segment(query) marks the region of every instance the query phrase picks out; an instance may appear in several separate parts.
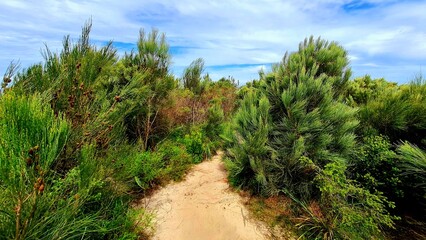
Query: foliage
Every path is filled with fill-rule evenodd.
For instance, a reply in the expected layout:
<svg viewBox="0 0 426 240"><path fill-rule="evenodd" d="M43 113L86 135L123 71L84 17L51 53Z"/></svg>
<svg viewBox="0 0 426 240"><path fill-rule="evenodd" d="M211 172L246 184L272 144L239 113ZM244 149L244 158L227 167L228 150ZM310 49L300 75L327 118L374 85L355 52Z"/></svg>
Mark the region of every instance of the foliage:
<svg viewBox="0 0 426 240"><path fill-rule="evenodd" d="M49 190L48 182L52 176L51 168L65 144L69 133L69 125L64 119L55 119L53 111L43 105L41 96L37 95L28 97L18 96L12 92L0 96L0 186L2 190L0 194L1 203L0 220L1 218L0 229L4 236L10 238L23 239L35 234L37 222L42 219L43 215L40 211L44 202L39 199L48 197L44 190Z"/></svg>
<svg viewBox="0 0 426 240"><path fill-rule="evenodd" d="M416 157L411 157L410 152L421 152L425 147L426 120L424 115L426 103L426 83L421 75L408 84L398 85L380 79L372 80L368 77L354 80L350 85L347 97L350 103L359 106L360 110L358 116L361 122L358 133L363 140L360 143L360 148L354 156L352 174L363 186L373 191L381 191L387 197L396 203L396 211L400 214L409 214L414 217L422 215L420 209L424 209L424 191L414 187L421 181L420 174L408 174L410 168L406 168L410 159L416 159ZM414 144L419 148L409 148ZM396 145L401 145L400 149L396 149ZM402 146L401 142L406 142Z"/></svg>
<svg viewBox="0 0 426 240"><path fill-rule="evenodd" d="M189 134L185 134L185 136L180 140L186 148L188 153L192 155L193 156L193 160L196 164L202 161L204 156L203 155L204 151L203 146L203 134L200 130L196 128L192 128Z"/></svg>
<svg viewBox="0 0 426 240"><path fill-rule="evenodd" d="M111 163L116 181L127 183L124 185L115 186L125 193L129 191L141 192L139 191L145 192L154 187L167 182L170 180L180 180L192 164L193 158L187 151L184 145L175 143L169 140L165 140L158 145L156 151L141 151L133 146L131 145L126 145L110 150L106 162Z"/></svg>
<svg viewBox="0 0 426 240"><path fill-rule="evenodd" d="M182 80L184 88L189 90L192 92L191 103L190 110L191 108L191 121L193 125L200 121L197 119L197 115L201 115L198 113L200 110L200 106L202 106L202 95L208 88L211 81L208 75L201 79L201 75L204 70L204 61L202 58L198 58L191 63L184 71L184 76L183 74Z"/></svg>
<svg viewBox="0 0 426 240"><path fill-rule="evenodd" d="M388 201L385 197L380 194L372 194L370 191L356 185L356 182L346 178L345 173L345 165L337 163L328 163L323 170L315 179L321 192L321 196L320 200L324 215L324 219L321 219L322 224L319 232L324 236L323 239L332 239L336 238L347 239L366 239L374 236L381 237L381 227L394 227L393 220L398 219L390 216L385 206L392 208L395 207L393 203Z"/></svg>
<svg viewBox="0 0 426 240"><path fill-rule="evenodd" d="M201 125L205 125L215 115L220 118L221 112L223 112L223 121L229 120L236 107L236 87L230 80L224 79L214 82L209 77L207 73L203 78L199 77L199 91L197 90L186 88L174 88L165 100L164 98L162 103L164 107L159 111L159 118L160 124L170 131L177 127L185 127ZM211 131L206 129L205 129L205 131ZM207 127L213 126L212 124Z"/></svg>
<svg viewBox="0 0 426 240"><path fill-rule="evenodd" d="M16 75L13 80L13 90L19 94L29 95L35 93L40 93L46 95L45 103L50 105L56 115L63 114L70 123L72 130L70 134L66 149L61 155L58 162L56 164L55 168L64 172L74 167L78 164L75 160L74 154L78 154L84 144L89 144L95 141L100 148L105 148L111 139L108 135L113 130L112 125L107 123L102 125L97 124L93 124L98 116L102 106L96 99L95 84L102 76L107 75L117 59L115 50L110 43L100 49L90 43L89 35L91 30L91 21L88 21L82 29L81 35L77 42L73 43L68 35L63 39L63 47L60 53L53 53L48 47L43 51L44 63L34 65Z"/></svg>
<svg viewBox="0 0 426 240"><path fill-rule="evenodd" d="M408 84L397 87L391 84L382 83L386 86L385 90L378 92L368 101L364 104L358 103L360 105L359 118L362 123L361 133L375 132L387 136L392 143L402 140L406 140L414 144L425 147L424 139L426 135L426 118L424 114L418 114L426 111L426 81L421 77Z"/></svg>
<svg viewBox="0 0 426 240"><path fill-rule="evenodd" d="M268 145L276 151L276 157L270 161L273 168L268 174L269 181L278 189L285 188L297 196L315 194L311 181L315 177L317 170L334 161L344 161L355 144L353 131L359 122L355 119L355 109L349 107L339 101L341 88L345 85L350 75L350 70L346 68L348 62L345 51L335 43L329 43L323 40L310 38L299 45L299 51L285 56L282 63L274 67L273 72L269 74L263 75L261 86L271 105L270 111L273 129L269 135Z"/></svg>
<svg viewBox="0 0 426 240"><path fill-rule="evenodd" d="M198 95L202 92L201 77L202 72L203 74L204 68L204 61L202 58L198 58L191 63L189 67L188 67L184 70L184 74L182 79L184 88L186 88L190 90L194 93Z"/></svg>
<svg viewBox="0 0 426 240"><path fill-rule="evenodd" d="M219 136L222 132L223 131L222 126L223 121L224 123L224 113L221 107L218 103L213 103L213 104L208 110L207 122L206 123L204 127L205 136L212 140L218 140Z"/></svg>
<svg viewBox="0 0 426 240"><path fill-rule="evenodd" d="M151 147L158 141L157 137L161 134L161 130L157 123L157 117L162 107L162 100L167 97L169 93L175 86L175 82L169 71L170 60L169 47L165 39L165 34L160 35L156 29L147 35L142 29L137 43L138 49L136 53L132 51L130 54L126 54L121 61L124 67L123 72L117 75L119 78L115 80L124 86L135 83L135 88L129 92L131 98L129 102L131 106L131 110L126 113L124 121L128 138L134 141L141 139L144 149L147 150L151 140ZM120 95L117 96L121 99Z"/></svg>
<svg viewBox="0 0 426 240"><path fill-rule="evenodd" d="M370 191L375 192L379 191L384 193L389 198L395 201L403 197L404 193L402 186L402 182L400 177L401 171L397 157L397 154L392 150L392 146L387 138L380 136L369 136L364 138L361 145L352 158L352 165L349 172L353 174L353 179L357 180L364 187Z"/></svg>
<svg viewBox="0 0 426 240"><path fill-rule="evenodd" d="M173 89L170 93L167 99L163 100L165 107L160 110L159 114L159 118L163 125L165 125L169 131L173 131L173 129L178 127L189 126L192 122L192 110L191 108L192 104L192 100L194 96L190 90L186 89Z"/></svg>
<svg viewBox="0 0 426 240"><path fill-rule="evenodd" d="M370 101L376 98L384 92L388 92L397 90L397 86L396 83L387 82L384 78L376 79L372 79L367 74L366 76L358 78L348 82L348 86L347 86L345 95L347 96L347 100L350 105L356 106L365 104Z"/></svg>
<svg viewBox="0 0 426 240"><path fill-rule="evenodd" d="M267 166L267 161L273 157L273 150L267 145L269 132L272 130L271 128L269 112L270 106L268 99L255 90L253 88L244 98L240 104L240 107L235 114L232 126L232 130L227 132L226 139L231 147L228 150L228 158L226 162L229 173L229 180L232 185L250 189L256 192L260 192L264 191L267 183L265 166Z"/></svg>
<svg viewBox="0 0 426 240"><path fill-rule="evenodd" d="M162 174L162 168L164 168L163 155L159 154L148 151L140 153L136 152L132 155L126 156L130 163L130 174L126 176L131 179L132 176L136 183L141 190L146 190L153 186L156 182L156 180L158 184L159 179Z"/></svg>
<svg viewBox="0 0 426 240"><path fill-rule="evenodd" d="M192 164L196 160L193 160L199 156L197 155L192 155L192 153L186 149L185 145L177 144L171 141L167 140L158 145L157 153L162 155L165 166L162 178L166 180L170 179L176 181L181 179Z"/></svg>
<svg viewBox="0 0 426 240"><path fill-rule="evenodd" d="M347 105L343 97L347 89L350 72L346 51L336 43L319 39L315 40L311 37L300 44L299 51L285 55L282 62L274 66L271 73L260 73L261 81L244 90L240 108L235 115L233 127L226 138L232 142L228 151L228 165L231 182L256 192L271 194L285 193L300 202L319 201L319 207L324 214L321 218L311 214L302 225L307 227L307 234L312 237L332 239L334 235L348 239L360 239L372 235L380 235L379 226L393 226L393 219L386 210L386 206L394 206L378 192L371 193L346 176L347 161L351 158L355 143L355 130L358 125L356 117L357 109ZM360 230L357 226L365 226L365 229Z"/></svg>
<svg viewBox="0 0 426 240"><path fill-rule="evenodd" d="M56 174L52 168L64 146L70 130L69 124L61 117L56 118L53 110L43 104L43 99L39 95L25 96L19 96L11 92L0 97L0 128L1 134L0 167L1 209L0 216L2 220L0 226L2 237L20 239L53 239L64 238L75 239L87 238L109 234L117 225L106 228L105 224L111 225L115 223L108 221L113 217L114 212L107 213L104 208L110 208L109 204L114 203L118 204L120 199L111 199L101 190L105 188L105 183L99 174L101 173L93 161L94 148L88 148L84 147L81 153L79 167L72 169L63 179ZM127 207L119 209L123 211Z"/></svg>
<svg viewBox="0 0 426 240"><path fill-rule="evenodd" d="M400 145L398 149L398 153L400 154L400 158L404 161L401 164L404 170L401 174L405 176L416 177L420 179L415 186L417 187L426 188L426 153L417 147L412 145L413 144L405 143Z"/></svg>
<svg viewBox="0 0 426 240"><path fill-rule="evenodd" d="M406 189L407 195L406 202L407 207L410 208L424 221L424 217L426 213L425 209L426 203L426 155L425 151L407 142L405 142L398 147L397 152L399 153L399 157L401 161L399 165L401 169L400 176L403 180L404 185Z"/></svg>
<svg viewBox="0 0 426 240"><path fill-rule="evenodd" d="M58 239L62 238L73 239L117 238L131 230L133 225L124 213L128 210L128 201L126 197L114 190L114 182L108 179L108 169L96 161L96 151L94 146L83 146L81 152L74 157L80 162L78 166L70 170L63 176L57 174L53 168L60 154L64 147L71 128L69 123L61 116L56 117L54 113L39 94L27 96L19 95L12 91L0 96L0 198L0 231L2 235L0 239Z"/></svg>
<svg viewBox="0 0 426 240"><path fill-rule="evenodd" d="M237 107L237 93L236 95L237 87L235 84L235 80L231 79L221 79L217 81L210 83L208 88L205 92L203 98L210 104L219 104L223 110L224 120L229 120L231 116L235 111Z"/></svg>

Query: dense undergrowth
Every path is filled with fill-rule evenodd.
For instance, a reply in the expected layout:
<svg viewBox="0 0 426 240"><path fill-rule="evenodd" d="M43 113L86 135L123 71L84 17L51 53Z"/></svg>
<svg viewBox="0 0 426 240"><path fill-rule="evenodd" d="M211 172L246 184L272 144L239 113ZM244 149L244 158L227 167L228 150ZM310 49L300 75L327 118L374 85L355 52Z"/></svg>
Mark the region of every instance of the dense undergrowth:
<svg viewBox="0 0 426 240"><path fill-rule="evenodd" d="M129 207L132 200L167 182L180 180L191 166L210 156L219 148L226 149L226 164L231 185L250 191L256 197L251 209L265 220L277 225L286 225L303 239L372 239L414 237L425 237L426 157L426 81L420 76L411 83L399 85L367 76L350 80L351 72L346 51L337 43L311 38L301 43L297 52L288 54L268 72L260 72L260 78L238 89L233 79L211 80L208 74L204 75L204 60L197 59L189 65L179 80L170 73L171 56L165 36L157 31L140 32L137 49L120 57L111 42L100 48L91 44L89 37L91 22L83 27L81 37L75 42L65 36L62 51L55 53L46 48L43 53L44 61L19 72L13 63L4 76L0 97L0 239L138 239L151 222L143 212Z"/></svg>
<svg viewBox="0 0 426 240"><path fill-rule="evenodd" d="M249 190L255 195L267 197L286 197L290 199L290 209L274 216L273 224L294 223L300 236L307 239L378 239L390 237L425 237L425 193L426 107L426 81L421 77L410 83L401 85L387 82L383 79L372 80L369 76L350 80L351 72L346 51L336 43L310 37L300 44L298 51L288 54L267 73L261 72L260 79L247 84L238 91L241 101L230 128L226 132L225 137L228 142L227 160L230 182L235 186ZM409 227L412 231L409 236L402 233L402 224L414 223ZM268 214L274 207L254 207Z"/></svg>
<svg viewBox="0 0 426 240"><path fill-rule="evenodd" d="M189 66L182 79L177 79L170 73L171 55L164 35L155 30L149 33L140 32L137 49L120 57L111 43L99 48L91 44L89 37L91 26L90 22L83 27L81 37L75 43L68 37L64 38L62 51L55 53L46 48L43 53L44 61L18 72L16 65L12 64L5 75L0 95L0 239L136 239L143 235L144 227L149 226L149 216L143 217L143 210L134 210L130 208L131 201L157 186L173 180L180 180L191 165L202 161L220 147L221 142L218 136L226 119L230 118L235 105L236 84L228 78L214 82L206 75L202 76L204 69L203 60L199 59Z"/></svg>

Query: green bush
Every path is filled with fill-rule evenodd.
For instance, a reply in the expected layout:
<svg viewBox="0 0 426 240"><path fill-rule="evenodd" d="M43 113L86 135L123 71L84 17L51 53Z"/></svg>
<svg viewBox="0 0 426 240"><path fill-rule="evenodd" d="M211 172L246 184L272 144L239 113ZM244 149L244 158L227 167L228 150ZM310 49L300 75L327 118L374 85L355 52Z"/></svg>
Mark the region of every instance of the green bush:
<svg viewBox="0 0 426 240"><path fill-rule="evenodd" d="M365 104L360 104L359 118L361 123L360 125L361 129L360 133L365 135L365 132L375 132L383 135L389 138L392 144L401 141L408 141L411 143L424 148L426 143L425 137L426 135L426 114L420 114L426 111L426 81L421 77L416 80L408 84L398 86L398 87L392 85L384 90L376 93L374 97L370 97Z"/></svg>
<svg viewBox="0 0 426 240"><path fill-rule="evenodd" d="M144 190L146 190L153 186L157 182L158 184L159 179L162 175L162 168L164 168L165 164L163 161L163 155L154 152L146 151L147 152L138 153L132 156L130 162L126 163L131 166L131 173L135 180L138 186Z"/></svg>
<svg viewBox="0 0 426 240"><path fill-rule="evenodd" d="M263 191L268 191L267 186L266 171L267 161L273 157L272 150L267 144L269 139L268 138L271 128L269 112L270 106L268 99L264 96L260 96L253 89L247 93L235 115L230 129L226 133L225 138L229 147L227 152L226 165L229 172L229 179L231 184L238 187L247 188L255 192L259 193Z"/></svg>
<svg viewBox="0 0 426 240"><path fill-rule="evenodd" d="M396 153L392 150L392 146L388 139L382 136L372 136L368 137L365 137L358 150L354 153L349 172L353 175L353 179L357 180L364 187L372 192L381 191L386 196L394 201L404 196L404 192L402 186L402 182L400 176L401 171L399 168L399 162Z"/></svg>
<svg viewBox="0 0 426 240"><path fill-rule="evenodd" d="M202 161L204 156L203 139L203 134L201 130L197 128L191 128L190 133L185 135L181 141L186 148L187 152L192 156L193 160L194 163L198 163Z"/></svg>
<svg viewBox="0 0 426 240"><path fill-rule="evenodd" d="M122 146L116 147L112 147L108 150L106 158L104 159L105 165L109 165L116 182L116 188L121 189L118 191L126 192L134 190L146 190L159 183L161 178L163 169L165 165L162 154L149 151L140 151L136 146L124 144Z"/></svg>
<svg viewBox="0 0 426 240"><path fill-rule="evenodd" d="M350 69L347 69L348 61L346 57L346 51L335 43L330 43L319 39L315 41L311 38L300 44L299 51L285 56L282 62L274 67L272 72L268 74L262 74L257 96L249 93L245 95L240 108L235 117L236 121L235 128L237 138L230 152L241 149L239 156L231 156L232 161L239 162L254 174L247 174L247 179L241 181L250 182L256 179L269 183L268 188L269 193L278 192L284 188L297 196L316 194L312 181L318 171L328 163L336 161L345 161L355 143L354 130L358 123L355 117L356 110L342 103L340 94L350 75ZM254 143L245 146L247 140ZM258 137L256 144L253 137Z"/></svg>
<svg viewBox="0 0 426 240"><path fill-rule="evenodd" d="M197 155L193 156L190 155L184 145L178 144L169 140L167 140L159 144L157 151L157 153L161 155L165 166L163 173L163 178L167 180L167 179L178 180L182 179L182 178L193 162L193 157L198 157Z"/></svg>
<svg viewBox="0 0 426 240"><path fill-rule="evenodd" d="M28 239L50 239L67 238L72 239L83 238L87 234L93 231L105 232L97 222L97 215L93 214L81 215L83 201L69 196L64 186L58 186L58 179L51 169L65 144L69 131L69 124L60 117L56 118L54 113L50 108L45 106L41 97L37 95L29 96L16 96L13 92L0 96L0 189L0 210L0 230L3 238ZM76 179L74 185L82 184L81 179ZM70 177L77 173L69 172Z"/></svg>
<svg viewBox="0 0 426 240"><path fill-rule="evenodd" d="M92 217L95 224L90 231L85 232L85 237L91 239L97 239L101 238L108 239L114 239L131 234L133 227L133 223L130 216L124 213L129 211L129 203L130 199L127 193L117 187L117 182L111 175L111 171L110 166L97 157L96 148L94 145L84 145L79 158L79 165L68 172L64 178L60 178L53 181L55 190L60 194L61 198L58 202L60 203L66 200L72 200L74 216L81 217Z"/></svg>
<svg viewBox="0 0 426 240"><path fill-rule="evenodd" d="M398 219L390 215L385 207L393 208L396 206L391 202L387 201L386 197L376 193L372 193L368 190L362 187L358 187L356 182L349 179L345 176L345 166L338 163L331 163L326 165L323 171L317 175L315 179L321 192L321 196L320 201L324 215L324 220L318 229L321 234L315 236L324 239L368 239L374 237L381 238L383 234L381 230L384 227L394 228L394 224L393 220Z"/></svg>
<svg viewBox="0 0 426 240"><path fill-rule="evenodd" d="M41 93L46 95L45 103L49 104L56 114L63 114L70 123L72 130L69 137L66 150L61 155L57 168L65 172L76 165L73 154L79 151L82 145L94 141L100 148L105 148L109 143L108 133L112 130L111 123L100 126L93 127L93 124L100 113L101 107L96 97L95 86L100 79L106 75L110 74L111 69L117 60L116 51L113 47L111 42L100 48L92 44L89 37L92 24L89 20L82 29L82 33L78 41L74 42L67 35L63 41L63 47L59 53L54 53L47 46L43 54L44 60L44 64L37 64L20 73L15 76L13 89L23 94Z"/></svg>
<svg viewBox="0 0 426 240"><path fill-rule="evenodd" d="M204 126L203 129L207 138L208 138L212 141L217 141L220 137L220 135L223 131L224 113L219 103L215 103L208 109L208 113L207 122Z"/></svg>
<svg viewBox="0 0 426 240"><path fill-rule="evenodd" d="M131 236L133 225L129 217L125 214L128 210L129 197L117 188L116 180L110 176L111 170L107 164L96 157L96 148L92 145L84 145L75 158L79 165L71 169L65 175L61 175L54 171L53 167L65 144L70 130L69 124L61 116L56 117L50 107L43 104L43 99L39 95L25 96L16 96L12 91L0 97L0 225L1 239L102 239L115 239L126 235Z"/></svg>
<svg viewBox="0 0 426 240"><path fill-rule="evenodd" d="M343 98L351 71L348 67L349 62L346 51L336 43L310 38L301 43L297 52L285 55L282 62L274 66L270 74L261 73L261 79L255 88L246 88L244 97L235 116L233 129L227 133L233 135L224 138L233 140L228 152L228 167L230 171L230 181L254 191L269 194L285 193L300 202L318 201L326 219L320 219L311 214L303 225L308 226L307 231L309 235L313 234L315 238L324 238L331 239L335 236L347 239L362 239L369 235L381 235L379 230L381 226L393 226L392 218L387 211L386 206L394 206L377 192L371 193L366 189L360 187L346 176L347 161L351 158L356 142L355 130L359 122L356 117L357 109L347 105ZM358 225L366 228L362 231L357 229Z"/></svg>
<svg viewBox="0 0 426 240"><path fill-rule="evenodd" d="M192 156L187 151L184 145L170 140L166 140L157 145L156 151L144 151L140 152L134 145L124 145L116 149L112 148L109 152L109 156L107 158L107 162L111 162L113 170L116 180L126 183L117 186L125 192L130 190L141 191L139 190L145 191L153 187L169 180L180 180L192 164L193 163Z"/></svg>
<svg viewBox="0 0 426 240"><path fill-rule="evenodd" d="M206 129L206 124L195 126L190 127L189 129L180 127L173 130L168 137L168 141L173 141L177 143L177 145L182 144L186 150L187 153L191 156L193 163L200 163L203 159L210 158L215 151L222 147L223 142L222 139L222 131L223 133L222 122L220 125L216 125L215 130L217 135L215 137L211 137L207 136Z"/></svg>

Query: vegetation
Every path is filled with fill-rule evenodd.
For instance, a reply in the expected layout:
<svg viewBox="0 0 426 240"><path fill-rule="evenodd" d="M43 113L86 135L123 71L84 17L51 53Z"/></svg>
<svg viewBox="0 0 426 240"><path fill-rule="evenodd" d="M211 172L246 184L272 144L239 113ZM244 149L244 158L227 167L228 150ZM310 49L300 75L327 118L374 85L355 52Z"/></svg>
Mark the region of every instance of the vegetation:
<svg viewBox="0 0 426 240"><path fill-rule="evenodd" d="M137 45L138 49L119 57L111 42L100 48L91 44L89 37L91 26L89 21L83 28L81 37L74 43L69 36L64 38L62 51L55 53L48 48L43 52L44 62L17 72L17 65L12 64L6 72L0 94L0 235L0 239L137 239L149 225L149 216L128 206L133 199L157 186L172 180L180 180L192 164L197 163L213 153L221 145L219 136L225 120L230 118L234 105L230 104L236 91L235 84L227 80L215 83L206 75L201 81L200 74L191 76L204 88L186 88L169 72L171 58L165 36L156 30L146 33L141 29ZM189 118L184 117L195 105L198 110Z"/></svg>
<svg viewBox="0 0 426 240"><path fill-rule="evenodd" d="M337 43L311 37L300 43L298 51L288 54L268 72L261 72L259 78L238 89L234 78L224 78L214 81L204 71L204 59L196 59L185 69L182 78L171 75L171 57L165 36L154 29L150 32L140 31L136 49L120 57L111 42L100 48L92 45L89 37L91 26L89 21L83 28L81 37L74 43L69 36L64 38L62 51L56 53L47 48L43 51L44 61L18 72L17 64L11 64L4 77L0 93L0 233L0 239L138 239L150 225L150 216L143 211L130 208L131 201L170 181L179 181L191 166L210 156L219 148L226 150L225 162L229 173L229 182L234 186L250 192L256 199L255 213L271 220L276 224L288 224L303 239L381 239L408 227L413 237L424 236L426 218L426 82L421 75L411 83L401 85L365 76L351 80L351 71L346 50Z"/></svg>
<svg viewBox="0 0 426 240"><path fill-rule="evenodd" d="M241 103L230 128L226 133L228 143L227 160L230 182L236 186L267 197L284 195L290 198L296 206L288 217L299 227L300 235L308 239L357 239L382 238L389 229L393 229L407 213L424 223L424 196L423 188L424 132L425 81L421 79L409 84L399 86L381 79L373 80L368 76L349 81L351 73L346 51L335 42L329 42L311 37L301 43L297 52L286 54L281 62L273 67L270 73L260 72L260 80L249 83L240 90ZM411 214L406 211L416 205Z"/></svg>

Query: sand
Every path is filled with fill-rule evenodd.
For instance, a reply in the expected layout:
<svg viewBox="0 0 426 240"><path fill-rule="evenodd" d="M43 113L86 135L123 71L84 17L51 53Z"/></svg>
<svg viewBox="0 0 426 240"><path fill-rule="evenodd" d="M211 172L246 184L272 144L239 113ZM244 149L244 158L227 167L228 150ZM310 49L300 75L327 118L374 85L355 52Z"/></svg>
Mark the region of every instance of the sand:
<svg viewBox="0 0 426 240"><path fill-rule="evenodd" d="M141 202L148 211L154 214L155 228L153 239L158 240L190 240L194 239L213 240L258 240L267 239L263 225L260 223L248 218L248 213L239 195L231 190L227 182L226 173L221 157L221 152L210 160L194 166L182 182L169 184Z"/></svg>

